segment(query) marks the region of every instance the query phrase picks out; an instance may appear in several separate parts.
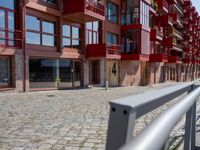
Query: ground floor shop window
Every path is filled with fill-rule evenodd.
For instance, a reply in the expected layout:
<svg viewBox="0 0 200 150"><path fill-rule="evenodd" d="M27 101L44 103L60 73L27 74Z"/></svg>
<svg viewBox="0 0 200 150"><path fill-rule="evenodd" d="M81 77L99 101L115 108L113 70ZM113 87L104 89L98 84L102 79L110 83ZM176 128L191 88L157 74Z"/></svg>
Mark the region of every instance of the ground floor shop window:
<svg viewBox="0 0 200 150"><path fill-rule="evenodd" d="M7 57L1 57L0 55L0 87L6 87L10 85L10 59Z"/></svg>
<svg viewBox="0 0 200 150"><path fill-rule="evenodd" d="M30 59L29 62L29 74L30 88L65 88L76 87L81 86L81 76L80 71L81 73L81 67L75 67L78 65L76 65L78 62L79 66L81 66L79 61L77 62L67 59L59 59L61 60L55 59ZM79 72L78 74L76 73Z"/></svg>

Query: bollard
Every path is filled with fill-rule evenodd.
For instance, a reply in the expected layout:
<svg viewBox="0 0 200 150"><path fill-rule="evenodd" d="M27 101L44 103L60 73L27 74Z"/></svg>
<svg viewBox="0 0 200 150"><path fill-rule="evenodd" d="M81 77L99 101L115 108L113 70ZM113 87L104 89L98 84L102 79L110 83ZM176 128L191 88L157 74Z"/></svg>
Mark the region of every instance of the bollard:
<svg viewBox="0 0 200 150"><path fill-rule="evenodd" d="M108 90L108 80L106 80L105 87L106 90Z"/></svg>

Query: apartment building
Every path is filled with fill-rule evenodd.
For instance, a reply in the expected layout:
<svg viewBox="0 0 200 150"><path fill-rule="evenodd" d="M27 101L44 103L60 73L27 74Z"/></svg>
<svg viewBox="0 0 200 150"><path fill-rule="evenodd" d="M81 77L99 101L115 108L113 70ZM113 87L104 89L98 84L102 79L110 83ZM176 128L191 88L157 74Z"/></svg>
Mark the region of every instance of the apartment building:
<svg viewBox="0 0 200 150"><path fill-rule="evenodd" d="M0 1L0 90L14 90L18 91L41 90L53 89L57 88L61 89L95 86L105 86L106 80L110 86L121 86L144 85L169 81L188 81L193 80L199 77L200 18L191 1L175 0L71 0L9 0L5 1Z"/></svg>

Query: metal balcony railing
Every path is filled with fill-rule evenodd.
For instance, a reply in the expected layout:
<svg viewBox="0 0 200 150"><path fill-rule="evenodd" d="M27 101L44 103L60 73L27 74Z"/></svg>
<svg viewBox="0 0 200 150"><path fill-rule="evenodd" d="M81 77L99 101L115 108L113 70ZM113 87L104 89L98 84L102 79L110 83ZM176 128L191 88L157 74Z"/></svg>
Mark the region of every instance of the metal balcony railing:
<svg viewBox="0 0 200 150"><path fill-rule="evenodd" d="M120 55L121 47L120 45L110 44L106 44L106 53L109 54Z"/></svg>
<svg viewBox="0 0 200 150"><path fill-rule="evenodd" d="M172 129L173 129L181 117L186 113L186 126L184 141L184 146L185 150L195 149L195 143L196 121L196 103L197 99L200 95L200 87L197 88L197 84L193 82L179 84L174 86L148 92L115 100L110 102L110 113L108 130L106 150L116 150L121 148L121 150L155 150L166 149ZM179 96L185 92L189 93L186 97L179 101L171 107L163 112L154 120L137 136L132 140L133 136L133 128L136 120L140 117L155 109Z"/></svg>
<svg viewBox="0 0 200 150"><path fill-rule="evenodd" d="M163 6L168 9L169 7L169 5L167 1L165 0L163 0Z"/></svg>
<svg viewBox="0 0 200 150"><path fill-rule="evenodd" d="M9 47L22 48L23 42L23 32L18 30L12 30L5 28L0 28L0 47Z"/></svg>
<svg viewBox="0 0 200 150"><path fill-rule="evenodd" d="M181 37L183 37L183 34L179 31L177 29L173 28L173 32L177 35Z"/></svg>
<svg viewBox="0 0 200 150"><path fill-rule="evenodd" d="M95 0L86 0L86 9L91 11L100 15L105 16L105 7L103 2L99 2Z"/></svg>

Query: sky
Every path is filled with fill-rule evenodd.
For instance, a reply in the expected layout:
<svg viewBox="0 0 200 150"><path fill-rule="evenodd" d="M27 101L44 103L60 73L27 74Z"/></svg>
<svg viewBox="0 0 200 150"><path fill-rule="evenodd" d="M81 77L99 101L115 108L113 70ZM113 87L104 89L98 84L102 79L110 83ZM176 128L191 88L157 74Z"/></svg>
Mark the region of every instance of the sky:
<svg viewBox="0 0 200 150"><path fill-rule="evenodd" d="M199 14L200 14L200 0L191 0L193 5L194 7L195 5L195 7Z"/></svg>

